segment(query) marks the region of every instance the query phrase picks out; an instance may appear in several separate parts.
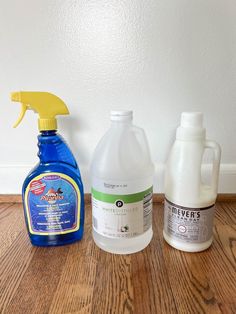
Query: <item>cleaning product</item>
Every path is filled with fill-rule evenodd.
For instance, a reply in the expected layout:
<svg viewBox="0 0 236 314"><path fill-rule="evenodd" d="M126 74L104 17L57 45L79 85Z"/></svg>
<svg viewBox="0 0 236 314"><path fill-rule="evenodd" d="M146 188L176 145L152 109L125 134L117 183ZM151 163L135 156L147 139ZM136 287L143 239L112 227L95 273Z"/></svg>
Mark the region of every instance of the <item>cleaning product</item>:
<svg viewBox="0 0 236 314"><path fill-rule="evenodd" d="M206 132L202 125L203 123L203 115L199 112L183 112L181 118L181 124L176 133L176 140L173 146L168 159L166 168L165 185L164 225L163 235L168 244L179 250L190 252L198 252L206 249L211 245L213 238L213 228L214 206L217 195L221 150L218 144L212 141L206 140ZM203 155L206 148L211 149L214 155L213 160L212 172L210 185L206 185L202 183L201 168Z"/></svg>
<svg viewBox="0 0 236 314"><path fill-rule="evenodd" d="M92 181L92 206L93 228L93 238L98 247L106 251L113 253L122 254L133 253L141 250L147 246L151 240L153 234L152 227L152 192L154 168L151 160L148 146L144 131L140 128L136 127L132 125L132 111L111 111L111 126L96 148L93 158L91 167Z"/></svg>
<svg viewBox="0 0 236 314"><path fill-rule="evenodd" d="M24 181L22 192L23 203L26 223L30 239L33 245L40 246L49 246L62 245L74 242L81 239L83 235L84 215L84 198L83 187L80 172L76 161L67 145L61 136L57 134L57 123L56 116L69 114L68 109L62 100L52 94L44 92L15 92L11 94L11 100L22 103L22 109L21 114L14 127L20 123L24 116L26 110L32 110L39 114L38 125L40 132L38 139L38 151L39 162L31 171Z"/></svg>

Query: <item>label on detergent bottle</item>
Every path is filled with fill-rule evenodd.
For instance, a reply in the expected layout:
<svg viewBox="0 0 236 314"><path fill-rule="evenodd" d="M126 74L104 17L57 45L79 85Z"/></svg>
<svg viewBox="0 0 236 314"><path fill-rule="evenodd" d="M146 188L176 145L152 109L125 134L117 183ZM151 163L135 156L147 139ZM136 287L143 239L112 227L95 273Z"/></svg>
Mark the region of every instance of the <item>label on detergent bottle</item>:
<svg viewBox="0 0 236 314"><path fill-rule="evenodd" d="M44 173L32 179L26 188L25 197L25 206L27 219L30 233L38 235L55 235L64 234L77 231L80 226L80 192L76 183L71 177L61 173L56 173Z"/></svg>
<svg viewBox="0 0 236 314"><path fill-rule="evenodd" d="M174 239L189 243L200 243L205 242L211 239L212 235L214 210L214 204L208 207L204 208L189 208L180 206L173 203L165 199L164 212L164 230L167 235Z"/></svg>
<svg viewBox="0 0 236 314"><path fill-rule="evenodd" d="M96 232L104 236L112 238L131 238L142 234L150 228L152 224L152 187L139 193L122 195L110 194L102 193L92 188L92 197L93 219L93 227Z"/></svg>

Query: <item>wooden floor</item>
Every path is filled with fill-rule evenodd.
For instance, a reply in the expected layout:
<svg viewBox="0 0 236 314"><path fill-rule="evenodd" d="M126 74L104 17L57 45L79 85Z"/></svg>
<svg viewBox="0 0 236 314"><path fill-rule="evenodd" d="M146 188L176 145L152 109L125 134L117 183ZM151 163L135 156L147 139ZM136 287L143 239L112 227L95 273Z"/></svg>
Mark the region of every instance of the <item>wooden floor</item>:
<svg viewBox="0 0 236 314"><path fill-rule="evenodd" d="M139 313L143 314L154 313L236 313L236 201L218 203L216 207L216 213L214 233L214 242L211 248L204 252L195 254L181 252L172 248L165 243L162 236L163 216L163 204L155 204L153 216L154 237L150 245L142 252L133 255L121 256L108 254L98 249L93 242L91 235L91 207L87 205L85 232L83 240L75 244L62 247L48 248L40 248L32 247L28 239L23 217L22 205L18 203L6 203L0 204L0 313L32 313L92 313L96 314L111 313Z"/></svg>

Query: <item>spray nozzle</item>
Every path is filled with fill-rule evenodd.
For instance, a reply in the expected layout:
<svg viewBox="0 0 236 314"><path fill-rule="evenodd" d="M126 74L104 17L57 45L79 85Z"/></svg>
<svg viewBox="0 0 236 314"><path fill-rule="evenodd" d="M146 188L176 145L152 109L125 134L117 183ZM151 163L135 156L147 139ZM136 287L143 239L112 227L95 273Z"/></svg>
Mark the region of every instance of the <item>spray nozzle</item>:
<svg viewBox="0 0 236 314"><path fill-rule="evenodd" d="M39 114L38 125L40 131L47 130L56 130L57 126L56 115L64 115L69 114L68 108L62 100L57 96L50 93L44 92L12 92L11 95L11 100L17 102L21 102L22 106L20 115L14 126L15 128L19 125L23 118L25 114L26 110L33 110L34 112Z"/></svg>

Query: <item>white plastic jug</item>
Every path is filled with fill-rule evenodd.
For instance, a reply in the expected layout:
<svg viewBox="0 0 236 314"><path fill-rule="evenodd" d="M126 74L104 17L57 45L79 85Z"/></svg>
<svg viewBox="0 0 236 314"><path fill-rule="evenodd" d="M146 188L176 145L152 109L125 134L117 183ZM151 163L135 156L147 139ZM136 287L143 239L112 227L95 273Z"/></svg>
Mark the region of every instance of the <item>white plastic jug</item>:
<svg viewBox="0 0 236 314"><path fill-rule="evenodd" d="M165 180L165 197L164 220L164 229L163 234L166 241L172 246L180 250L191 252L197 252L207 249L212 243L214 208L215 201L217 196L218 181L221 151L220 146L213 141L206 140L206 132L202 125L203 117L202 113L198 112L183 112L181 118L181 124L176 133L176 140L172 148L167 162ZM203 154L206 148L212 149L214 154L212 170L211 185L203 185L202 180L201 171Z"/></svg>
<svg viewBox="0 0 236 314"><path fill-rule="evenodd" d="M94 153L91 167L92 191L93 238L96 244L102 249L111 253L124 254L133 253L141 250L147 246L151 240L153 234L152 227L152 193L154 166L151 161L149 149L144 131L140 128L136 127L132 125L132 111L111 111L111 127L98 144Z"/></svg>

